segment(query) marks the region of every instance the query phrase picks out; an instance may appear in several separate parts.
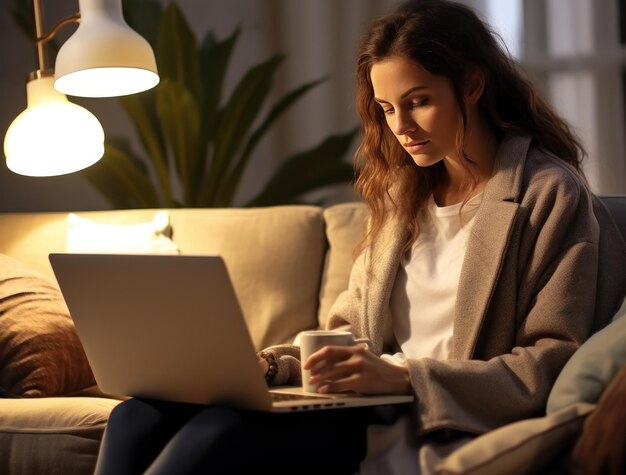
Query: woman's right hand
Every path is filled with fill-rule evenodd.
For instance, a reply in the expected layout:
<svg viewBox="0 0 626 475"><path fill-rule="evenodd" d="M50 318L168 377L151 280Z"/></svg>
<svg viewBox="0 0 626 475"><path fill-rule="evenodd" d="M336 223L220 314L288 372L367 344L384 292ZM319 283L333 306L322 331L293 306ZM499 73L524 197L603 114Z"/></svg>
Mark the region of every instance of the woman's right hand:
<svg viewBox="0 0 626 475"><path fill-rule="evenodd" d="M257 356L258 362L261 368L264 377L267 373L269 369L269 365L268 361L259 354L257 354Z"/></svg>
<svg viewBox="0 0 626 475"><path fill-rule="evenodd" d="M330 393L352 391L363 394L412 394L413 390L410 382L409 371L407 367L392 364L379 357L360 344L349 346L327 346L312 354L303 364L303 369L310 370L311 374L309 384L318 385L318 393Z"/></svg>

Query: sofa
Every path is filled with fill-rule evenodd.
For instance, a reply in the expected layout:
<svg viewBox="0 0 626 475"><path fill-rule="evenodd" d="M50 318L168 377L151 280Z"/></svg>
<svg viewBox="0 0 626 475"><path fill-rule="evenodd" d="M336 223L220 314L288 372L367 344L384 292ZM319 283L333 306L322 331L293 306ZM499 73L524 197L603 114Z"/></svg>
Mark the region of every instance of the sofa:
<svg viewBox="0 0 626 475"><path fill-rule="evenodd" d="M325 207L294 205L249 209L142 209L68 213L50 212L0 214L0 365L0 473L16 475L37 474L92 474L108 415L124 396L103 394L97 386L48 262L48 254L54 252L221 254L225 259L256 349L293 341L301 330L323 327L329 308L347 284L352 260L352 251L363 230L366 214L362 203L346 203ZM438 467L441 474L470 473L539 473L574 445L588 415L592 413L603 391L626 358L626 319L617 317L611 324L580 348L558 381L545 414L486 433L450 456ZM626 237L626 197L603 197L622 232ZM590 379L597 383L593 390L588 389Z"/></svg>

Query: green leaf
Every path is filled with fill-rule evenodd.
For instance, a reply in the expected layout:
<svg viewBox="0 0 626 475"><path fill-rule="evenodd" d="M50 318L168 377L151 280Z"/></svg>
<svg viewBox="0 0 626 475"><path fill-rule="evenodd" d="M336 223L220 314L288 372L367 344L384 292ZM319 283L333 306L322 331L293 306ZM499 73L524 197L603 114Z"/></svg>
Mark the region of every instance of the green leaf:
<svg viewBox="0 0 626 475"><path fill-rule="evenodd" d="M191 207L195 204L197 185L197 152L199 132L199 115L198 106L191 93L181 84L167 78L162 81L157 89L157 112L162 125L162 129L168 141L174 156L174 161L178 175L181 181L184 196L183 201L184 206Z"/></svg>
<svg viewBox="0 0 626 475"><path fill-rule="evenodd" d="M245 206L266 206L293 202L297 196L321 187L350 181L354 175L353 166L343 161L343 160L356 134L356 129L344 135L337 135L327 138L319 145L307 151L295 155L285 161L270 179L263 190Z"/></svg>
<svg viewBox="0 0 626 475"><path fill-rule="evenodd" d="M205 144L202 150L206 152L206 145L214 136L217 114L222 96L223 85L229 62L235 45L240 33L240 29L238 26L231 35L222 41L217 41L214 35L210 32L207 33L199 49L199 56L201 80L204 87L204 91L202 103L202 127L203 135L206 137Z"/></svg>
<svg viewBox="0 0 626 475"><path fill-rule="evenodd" d="M103 158L92 166L79 173L90 182L114 207L119 209L160 207L160 205L156 191L151 183L149 175L145 165L141 160L133 155L129 147L120 142L116 146L107 141Z"/></svg>
<svg viewBox="0 0 626 475"><path fill-rule="evenodd" d="M123 96L118 99L128 114L139 136L141 142L156 171L167 206L172 206L174 202L170 181L169 170L165 141L162 135L160 121L156 109L156 91L160 86L160 84L157 88L138 94Z"/></svg>
<svg viewBox="0 0 626 475"><path fill-rule="evenodd" d="M157 43L156 56L158 69L161 80L169 78L180 83L187 89L200 101L201 91L197 42L194 34L179 8L175 3L170 3L162 13Z"/></svg>
<svg viewBox="0 0 626 475"><path fill-rule="evenodd" d="M232 202L244 172L249 162L250 157L257 145L274 122L295 102L308 91L327 79L323 78L318 80L307 83L291 91L275 104L269 112L264 120L260 125L250 136L242 153L229 176L222 183L220 190L220 197L222 202L228 203Z"/></svg>
<svg viewBox="0 0 626 475"><path fill-rule="evenodd" d="M147 40L153 49L157 49L158 27L162 16L163 8L160 2L155 0L123 0L123 15L129 26Z"/></svg>
<svg viewBox="0 0 626 475"><path fill-rule="evenodd" d="M215 137L215 147L208 178L201 192L201 203L205 205L213 205L224 206L228 203L216 203L215 199L219 182L224 179L228 170L234 166L236 154L249 130L256 118L263 104L271 86L272 79L277 67L284 60L284 55L276 55L269 60L254 67L245 74L232 94L221 115Z"/></svg>

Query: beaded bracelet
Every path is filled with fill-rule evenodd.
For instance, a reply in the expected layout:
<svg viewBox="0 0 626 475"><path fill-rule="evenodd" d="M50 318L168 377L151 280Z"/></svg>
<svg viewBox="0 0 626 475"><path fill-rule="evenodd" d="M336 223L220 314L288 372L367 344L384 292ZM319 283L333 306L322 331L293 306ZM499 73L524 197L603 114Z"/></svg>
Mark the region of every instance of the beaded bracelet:
<svg viewBox="0 0 626 475"><path fill-rule="evenodd" d="M265 375L266 383L271 384L275 377L278 372L278 367L277 363L273 354L269 353L261 352L260 357L266 360L268 364L268 369Z"/></svg>

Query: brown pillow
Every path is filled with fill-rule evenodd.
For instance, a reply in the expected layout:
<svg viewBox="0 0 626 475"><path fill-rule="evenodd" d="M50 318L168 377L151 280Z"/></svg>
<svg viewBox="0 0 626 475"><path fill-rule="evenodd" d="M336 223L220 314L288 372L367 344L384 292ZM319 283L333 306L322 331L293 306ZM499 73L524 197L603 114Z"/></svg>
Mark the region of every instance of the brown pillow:
<svg viewBox="0 0 626 475"><path fill-rule="evenodd" d="M80 342L75 332L74 325L56 282L35 271L28 268L18 261L0 253L0 388L11 395L29 397L43 397L67 394L95 384L94 378Z"/></svg>
<svg viewBox="0 0 626 475"><path fill-rule="evenodd" d="M589 416L584 425L582 433L575 445L572 456L572 473L586 475L600 474L613 475L621 475L626 473L626 365L625 363L603 393L594 412Z"/></svg>

